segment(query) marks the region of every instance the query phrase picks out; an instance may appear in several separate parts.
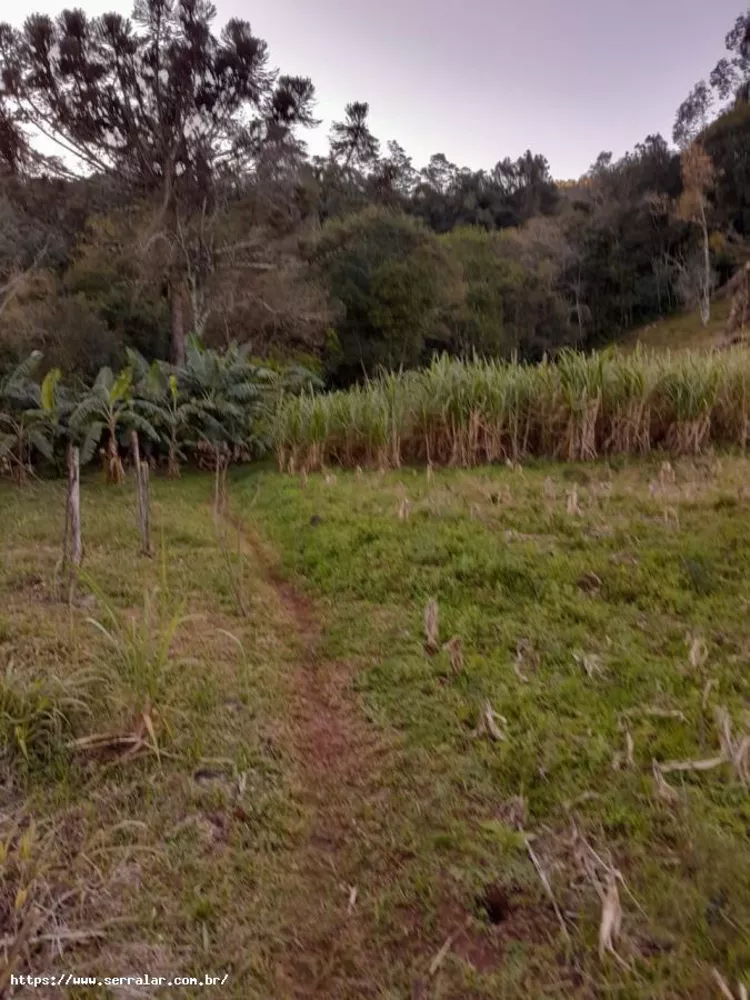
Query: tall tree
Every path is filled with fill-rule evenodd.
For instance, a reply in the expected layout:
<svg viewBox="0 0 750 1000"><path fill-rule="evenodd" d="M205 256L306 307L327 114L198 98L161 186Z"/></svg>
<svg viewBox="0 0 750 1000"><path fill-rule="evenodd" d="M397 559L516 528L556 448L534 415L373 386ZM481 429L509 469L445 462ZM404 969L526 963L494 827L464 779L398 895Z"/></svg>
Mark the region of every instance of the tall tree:
<svg viewBox="0 0 750 1000"><path fill-rule="evenodd" d="M426 336L434 321L447 284L444 253L435 236L419 221L391 209L371 206L362 212L326 222L310 252L312 260L327 283L341 311L335 325L338 343L331 346L336 357L336 382L346 384L377 371L380 365L413 367L422 357Z"/></svg>
<svg viewBox="0 0 750 1000"><path fill-rule="evenodd" d="M746 13L739 15L725 39L725 46L730 56L721 59L710 74L708 83L704 80L699 81L678 109L672 137L679 146L684 147L697 138L709 123L711 113L718 99L721 111L726 109L727 100L739 105L750 101L750 7Z"/></svg>
<svg viewBox="0 0 750 1000"><path fill-rule="evenodd" d="M725 231L735 231L741 238L750 239L750 103L743 103L724 114L711 124L701 138L702 144L714 163L716 180L713 202L715 222Z"/></svg>
<svg viewBox="0 0 750 1000"><path fill-rule="evenodd" d="M696 85L678 109L673 130L673 138L676 144L682 148L688 146L705 129L708 124L714 101L713 94L705 81L701 80Z"/></svg>
<svg viewBox="0 0 750 1000"><path fill-rule="evenodd" d="M374 200L387 204L398 204L406 201L412 195L417 175L410 158L400 144L394 141L389 141L387 145L388 154L376 162L369 178L369 187Z"/></svg>
<svg viewBox="0 0 750 1000"><path fill-rule="evenodd" d="M313 87L309 79L277 75L268 68L267 43L253 35L249 23L231 18L218 37L211 30L217 12L209 0L137 0L132 21L112 13L89 19L82 10L64 10L56 20L40 13L29 17L20 31L0 25L0 123L9 122L6 161L19 149L19 124L55 141L64 155L64 171L109 175L128 185L136 195L149 197L158 206L150 238L162 235L172 249L168 279L172 316L172 358L180 364L185 357L184 272L177 236L180 220L214 200L217 186L235 170L257 160L268 147L294 149L293 128L312 124Z"/></svg>
<svg viewBox="0 0 750 1000"><path fill-rule="evenodd" d="M730 55L720 60L710 75L710 83L723 101L732 96L737 101L750 101L750 7L745 14L738 16L734 25L725 38L725 46Z"/></svg>
<svg viewBox="0 0 750 1000"><path fill-rule="evenodd" d="M379 154L379 142L371 132L368 124L369 104L365 102L354 102L346 105L344 122L334 122L331 129L330 144L332 157L346 168L363 168L375 162Z"/></svg>
<svg viewBox="0 0 750 1000"><path fill-rule="evenodd" d="M711 159L699 143L695 143L683 152L681 160L683 185L683 192L679 200L678 209L680 217L698 227L701 240L700 264L696 269L697 294L703 326L708 325L710 318L710 303L712 280L710 252L710 238L707 214L708 207L707 198L714 185L714 169Z"/></svg>

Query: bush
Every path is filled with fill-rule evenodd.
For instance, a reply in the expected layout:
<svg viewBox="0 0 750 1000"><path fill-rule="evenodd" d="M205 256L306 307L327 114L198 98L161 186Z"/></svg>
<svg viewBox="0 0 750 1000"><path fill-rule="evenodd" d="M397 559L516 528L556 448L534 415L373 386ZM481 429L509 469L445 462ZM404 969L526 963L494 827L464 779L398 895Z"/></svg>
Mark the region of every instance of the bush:
<svg viewBox="0 0 750 1000"><path fill-rule="evenodd" d="M369 208L360 213L327 223L311 252L311 258L320 270L339 308L340 317L335 326L340 361L333 377L338 384L348 384L381 367L412 367L423 358L426 335L434 328L448 267L437 238L419 222L401 213L379 208Z"/></svg>

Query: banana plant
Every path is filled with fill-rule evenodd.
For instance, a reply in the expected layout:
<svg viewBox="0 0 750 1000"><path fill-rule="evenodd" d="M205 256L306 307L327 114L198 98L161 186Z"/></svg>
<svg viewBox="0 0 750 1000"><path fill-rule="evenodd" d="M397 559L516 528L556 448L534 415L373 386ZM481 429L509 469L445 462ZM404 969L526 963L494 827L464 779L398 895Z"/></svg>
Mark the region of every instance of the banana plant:
<svg viewBox="0 0 750 1000"><path fill-rule="evenodd" d="M201 441L209 436L217 440L222 436L223 428L210 411L206 412L200 401L186 396L180 390L177 377L173 374L162 372L161 375L167 387L163 395L164 402L160 404L158 422L167 450L167 475L171 478L179 478L182 464L188 459L184 448L196 449Z"/></svg>
<svg viewBox="0 0 750 1000"><path fill-rule="evenodd" d="M267 442L272 400L278 381L278 375L269 369L252 364L248 359L249 347L232 345L222 354L202 345L194 336L188 343L185 366L178 368L168 368L169 374L175 378L179 398L190 401L185 412L197 434L199 446L208 447L215 457L221 449L228 449L237 457L262 451Z"/></svg>
<svg viewBox="0 0 750 1000"><path fill-rule="evenodd" d="M212 404L207 406L204 400L187 397L180 391L177 377L172 373L168 378L167 402L164 410L168 456L167 475L173 478L180 476L180 464L187 459L182 446L188 446L193 449L200 448L200 441L221 441L224 435L224 427L216 414L216 408Z"/></svg>
<svg viewBox="0 0 750 1000"><path fill-rule="evenodd" d="M163 444L167 451L167 473L170 478L179 478L181 465L187 458L185 448L194 449L208 436L219 440L222 434L222 426L205 407L202 399L194 399L181 390L175 370L157 361L150 363L138 352L130 348L126 350L129 366L134 374L134 394L137 406L142 400L153 407L153 424L159 429Z"/></svg>
<svg viewBox="0 0 750 1000"><path fill-rule="evenodd" d="M53 459L56 424L52 407L46 410L45 403L54 397L55 388L61 373L56 369L49 372L40 386L32 377L38 368L42 358L41 352L35 351L0 382L0 464L5 464L19 485L23 485L32 469L32 455L36 452L49 461Z"/></svg>
<svg viewBox="0 0 750 1000"><path fill-rule="evenodd" d="M159 434L155 425L161 409L157 403L141 398L134 398L132 369L127 367L115 375L110 368L105 367L100 370L93 385L78 402L70 417L70 427L73 432L82 435L81 464L89 462L100 445L102 436L106 434L106 447L101 450L107 481L116 484L123 484L125 477L124 470L119 450L119 436L129 430L135 430L154 441L159 442Z"/></svg>

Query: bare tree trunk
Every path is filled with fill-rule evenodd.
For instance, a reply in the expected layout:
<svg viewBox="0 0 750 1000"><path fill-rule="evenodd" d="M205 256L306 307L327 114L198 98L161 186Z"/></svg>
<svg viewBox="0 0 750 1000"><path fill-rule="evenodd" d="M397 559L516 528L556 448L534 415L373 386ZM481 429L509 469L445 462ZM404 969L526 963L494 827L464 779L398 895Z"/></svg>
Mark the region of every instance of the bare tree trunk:
<svg viewBox="0 0 750 1000"><path fill-rule="evenodd" d="M61 579L64 586L67 575L67 596L69 605L74 603L78 570L82 560L82 548L80 506L80 469L79 450L69 443L67 453L68 486L66 502L66 515L63 539L63 554Z"/></svg>
<svg viewBox="0 0 750 1000"><path fill-rule="evenodd" d="M183 285L179 276L173 273L170 279L171 323L171 362L177 366L183 366L185 362L185 325L183 295Z"/></svg>
<svg viewBox="0 0 750 1000"><path fill-rule="evenodd" d="M116 433L110 429L107 450L105 457L106 471L107 482L117 485L122 485L125 480L125 476L122 461L120 457Z"/></svg>
<svg viewBox="0 0 750 1000"><path fill-rule="evenodd" d="M167 475L171 478L180 478L180 466L177 455L177 448L174 441L170 441L168 458Z"/></svg>
<svg viewBox="0 0 750 1000"><path fill-rule="evenodd" d="M17 450L17 457L12 450L8 453L8 460L10 464L14 481L18 487L24 486L27 480L26 445L26 440L24 424L24 420L22 416L15 427L18 445ZM29 456L29 470L30 468L30 454Z"/></svg>
<svg viewBox="0 0 750 1000"><path fill-rule="evenodd" d="M708 325L710 321L711 268L710 267L710 255L709 236L705 210L702 200L701 201L701 223L703 238L703 271L700 290L700 311L702 323L704 327Z"/></svg>
<svg viewBox="0 0 750 1000"><path fill-rule="evenodd" d="M200 340L203 336L210 313L210 307L206 303L206 297L198 286L198 278L194 275L189 275L188 286L188 294L190 305L190 328Z"/></svg>

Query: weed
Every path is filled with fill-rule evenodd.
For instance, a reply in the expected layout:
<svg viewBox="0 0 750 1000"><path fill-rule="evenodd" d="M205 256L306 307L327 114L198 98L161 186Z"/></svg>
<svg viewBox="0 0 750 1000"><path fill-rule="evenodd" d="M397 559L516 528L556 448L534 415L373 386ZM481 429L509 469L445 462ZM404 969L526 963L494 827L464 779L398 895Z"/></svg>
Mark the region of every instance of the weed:
<svg viewBox="0 0 750 1000"><path fill-rule="evenodd" d="M11 763L20 756L27 764L46 763L64 752L67 743L79 723L91 712L90 697L91 677L82 674L63 679L52 677L28 677L15 668L12 659L0 679L0 740L4 763Z"/></svg>
<svg viewBox="0 0 750 1000"><path fill-rule="evenodd" d="M138 615L122 614L87 577L87 582L96 596L98 605L104 613L104 622L94 618L88 618L91 625L104 636L109 648L114 654L114 665L118 677L133 696L138 710L146 704L159 703L167 694L174 680L175 665L169 654L177 630L184 620L182 609L166 614L159 607L159 592L144 593L142 614ZM108 656L101 664L111 666L113 662Z"/></svg>
<svg viewBox="0 0 750 1000"><path fill-rule="evenodd" d="M712 562L706 557L699 554L694 554L683 559L684 572L695 593L702 596L707 596L715 591L716 586Z"/></svg>

